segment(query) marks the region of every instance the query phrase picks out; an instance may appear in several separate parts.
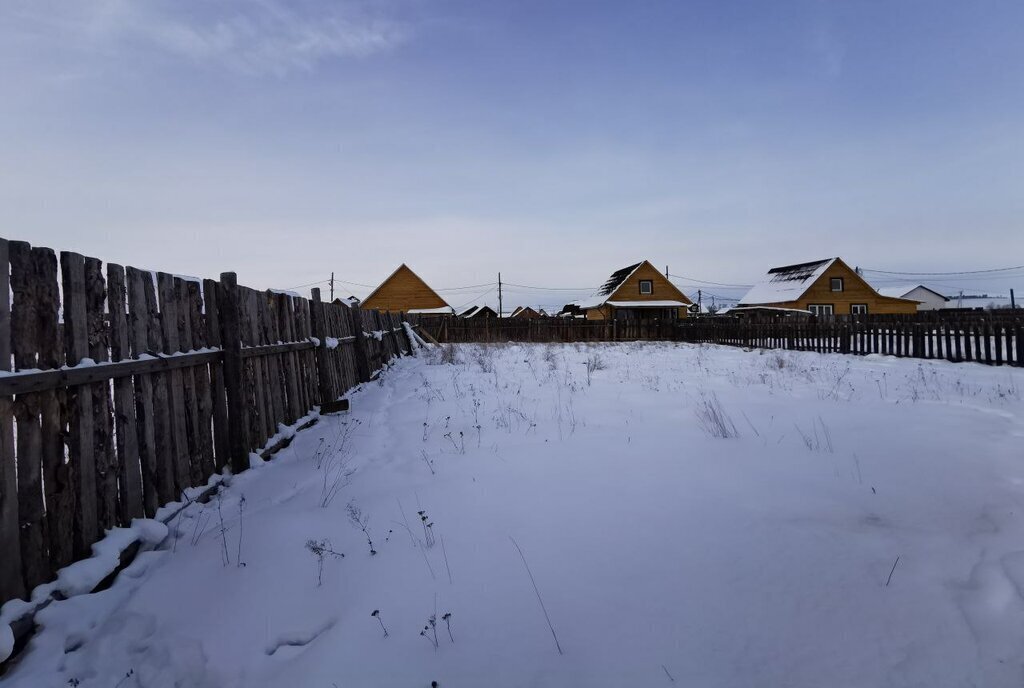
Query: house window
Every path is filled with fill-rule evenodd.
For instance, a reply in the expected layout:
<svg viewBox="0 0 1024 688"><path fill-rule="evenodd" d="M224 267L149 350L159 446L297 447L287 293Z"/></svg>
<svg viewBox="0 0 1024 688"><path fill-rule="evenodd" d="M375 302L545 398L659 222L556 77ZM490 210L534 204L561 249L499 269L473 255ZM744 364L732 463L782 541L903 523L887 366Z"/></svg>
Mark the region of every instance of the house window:
<svg viewBox="0 0 1024 688"><path fill-rule="evenodd" d="M868 308L867 304L851 304L851 314L856 315L866 315L868 312Z"/></svg>
<svg viewBox="0 0 1024 688"><path fill-rule="evenodd" d="M831 287L831 291L836 292L840 292L844 291L843 278L839 277L835 277L830 280Z"/></svg>
<svg viewBox="0 0 1024 688"><path fill-rule="evenodd" d="M810 304L807 309L814 315L818 316L825 315L833 316L834 309L832 304Z"/></svg>
<svg viewBox="0 0 1024 688"><path fill-rule="evenodd" d="M639 285L640 294L645 295L651 295L653 292L653 280L640 280Z"/></svg>

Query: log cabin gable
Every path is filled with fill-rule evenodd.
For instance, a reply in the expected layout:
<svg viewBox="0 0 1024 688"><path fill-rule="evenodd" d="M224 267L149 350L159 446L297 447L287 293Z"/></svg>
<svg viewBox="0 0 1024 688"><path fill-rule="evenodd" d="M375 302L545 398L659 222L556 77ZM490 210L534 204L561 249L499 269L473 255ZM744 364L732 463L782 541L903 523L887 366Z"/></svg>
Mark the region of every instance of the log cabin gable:
<svg viewBox="0 0 1024 688"><path fill-rule="evenodd" d="M632 271L622 279L618 285L607 297L606 301L680 301L685 304L692 304L691 300L648 261L645 260L633 267ZM644 289L649 286L650 292Z"/></svg>
<svg viewBox="0 0 1024 688"><path fill-rule="evenodd" d="M394 310L435 309L450 307L429 285L405 264L403 263L361 302L361 306L365 309Z"/></svg>

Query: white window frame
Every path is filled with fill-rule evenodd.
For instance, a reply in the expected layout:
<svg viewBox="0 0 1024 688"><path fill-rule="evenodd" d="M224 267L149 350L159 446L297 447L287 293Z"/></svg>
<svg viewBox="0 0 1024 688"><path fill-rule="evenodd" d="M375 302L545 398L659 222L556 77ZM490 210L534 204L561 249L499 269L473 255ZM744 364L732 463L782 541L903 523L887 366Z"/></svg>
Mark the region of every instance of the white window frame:
<svg viewBox="0 0 1024 688"><path fill-rule="evenodd" d="M653 295L653 280L639 280L639 293L642 295ZM644 291L644 287L646 284L649 287L647 291Z"/></svg>
<svg viewBox="0 0 1024 688"><path fill-rule="evenodd" d="M856 303L850 305L850 311L852 315L866 315L869 313L868 304L862 303Z"/></svg>
<svg viewBox="0 0 1024 688"><path fill-rule="evenodd" d="M830 277L830 290L833 292L844 292L844 279L841 277ZM838 290L836 287L836 283L838 280Z"/></svg>
<svg viewBox="0 0 1024 688"><path fill-rule="evenodd" d="M826 315L830 316L834 315L834 304L809 304L807 310L811 312L813 315L820 316Z"/></svg>

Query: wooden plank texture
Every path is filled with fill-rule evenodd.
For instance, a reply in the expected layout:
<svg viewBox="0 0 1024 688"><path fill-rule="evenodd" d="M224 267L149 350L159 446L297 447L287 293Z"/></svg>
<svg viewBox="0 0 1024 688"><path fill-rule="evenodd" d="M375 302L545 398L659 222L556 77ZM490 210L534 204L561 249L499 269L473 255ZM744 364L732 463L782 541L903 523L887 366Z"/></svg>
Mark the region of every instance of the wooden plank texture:
<svg viewBox="0 0 1024 688"><path fill-rule="evenodd" d="M68 401L69 427L69 449L75 505L72 538L75 558L88 556L99 535L96 495L97 491L94 448L92 394L88 386L70 387ZM73 367L89 356L85 258L78 253L62 252L60 257L64 304L64 333L66 364Z"/></svg>
<svg viewBox="0 0 1024 688"><path fill-rule="evenodd" d="M97 516L100 534L117 524L117 470L114 457L113 432L109 381L104 380L91 385L93 420L93 437L97 498ZM85 258L87 333L90 358L97 363L108 362L109 351L105 317L106 286L102 271L102 262L94 258Z"/></svg>
<svg viewBox="0 0 1024 688"><path fill-rule="evenodd" d="M114 412L116 432L117 471L119 492L118 509L118 520L121 525L129 525L132 518L143 517L142 480L137 429L134 387L132 377L122 377L114 380ZM107 264L110 331L111 361L129 360L131 355L126 306L126 293L125 272L121 265Z"/></svg>
<svg viewBox="0 0 1024 688"><path fill-rule="evenodd" d="M74 492L72 481L71 466L65 459L66 411L66 389L50 389L39 393L42 439L42 464L47 528L49 532L49 554L51 571L70 564L74 559L72 536L74 516ZM39 293L39 304L37 310L37 325L39 333L39 352L38 367L45 370L60 368L66 361L59 326L60 293L58 283L57 260L52 248L34 247L32 253Z"/></svg>
<svg viewBox="0 0 1024 688"><path fill-rule="evenodd" d="M0 552L5 553L0 559L0 602L25 596L25 587L23 579L18 522L17 477L13 413L13 398L4 395L0 400ZM9 245L7 239L0 239L0 371L10 371L12 367Z"/></svg>

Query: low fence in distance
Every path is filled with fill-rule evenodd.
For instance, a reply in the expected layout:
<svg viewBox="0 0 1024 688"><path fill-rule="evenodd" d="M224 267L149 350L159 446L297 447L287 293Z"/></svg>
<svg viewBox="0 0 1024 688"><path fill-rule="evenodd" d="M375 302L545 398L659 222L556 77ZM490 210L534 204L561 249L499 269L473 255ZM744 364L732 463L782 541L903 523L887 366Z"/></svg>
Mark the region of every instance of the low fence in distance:
<svg viewBox="0 0 1024 688"><path fill-rule="evenodd" d="M790 317L697 317L678 320L589 320L565 318L548 318L531 320L435 318L423 325L440 342L574 342L659 340L851 354L876 354L955 361L974 361L986 364L1024 366L1024 310L1009 310L945 316L939 311L906 316L875 315L796 318Z"/></svg>
<svg viewBox="0 0 1024 688"><path fill-rule="evenodd" d="M52 249L0 239L0 605L52 579L58 569L91 554L91 546L112 526L127 526L134 517L152 517L160 506L180 498L183 489L204 485L213 473L229 466L236 473L249 467L250 453L261 450L283 425L292 425L321 402L337 399L400 354L414 351L401 314L357 310L321 300L317 289L309 300L287 292L257 291L237 284L234 273L222 273L220 280L197 280L112 264L71 252L55 253Z"/></svg>

